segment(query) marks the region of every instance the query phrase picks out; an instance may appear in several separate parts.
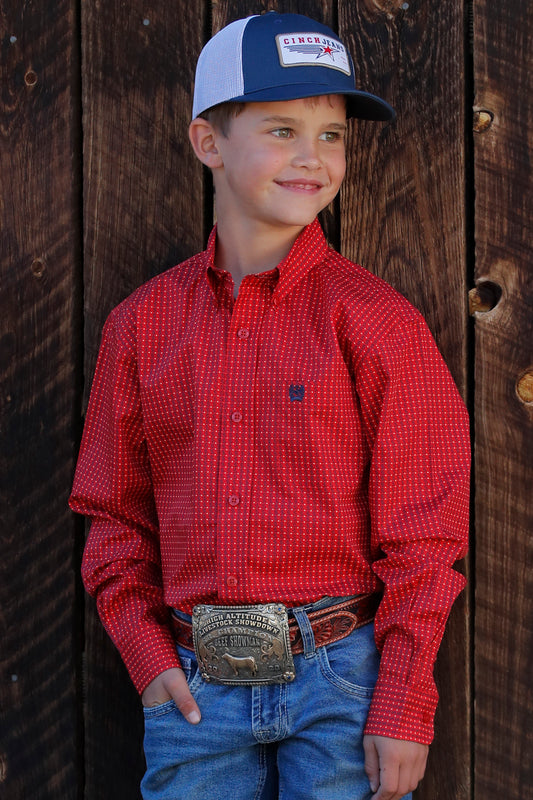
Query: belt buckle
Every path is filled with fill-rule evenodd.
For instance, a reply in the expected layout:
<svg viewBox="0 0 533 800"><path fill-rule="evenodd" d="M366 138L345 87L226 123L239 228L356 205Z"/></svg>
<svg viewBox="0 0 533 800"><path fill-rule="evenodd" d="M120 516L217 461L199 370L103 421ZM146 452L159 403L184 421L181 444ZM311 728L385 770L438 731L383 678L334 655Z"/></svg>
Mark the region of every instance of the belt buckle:
<svg viewBox="0 0 533 800"><path fill-rule="evenodd" d="M253 686L292 682L295 676L293 659L290 645L287 610L281 603L245 606L227 606L197 605L193 610L192 619L194 647L202 677L205 681L217 684Z"/></svg>

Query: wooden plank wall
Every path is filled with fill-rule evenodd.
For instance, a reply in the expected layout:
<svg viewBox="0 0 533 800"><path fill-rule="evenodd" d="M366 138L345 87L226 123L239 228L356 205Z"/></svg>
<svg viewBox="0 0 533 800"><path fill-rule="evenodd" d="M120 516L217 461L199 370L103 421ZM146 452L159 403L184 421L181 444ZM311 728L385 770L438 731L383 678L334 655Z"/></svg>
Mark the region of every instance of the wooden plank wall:
<svg viewBox="0 0 533 800"><path fill-rule="evenodd" d="M424 312L459 387L475 412L476 447L475 614L466 591L455 606L436 668L441 699L427 777L417 794L418 800L523 800L532 783L526 749L531 621L527 587L532 399L531 310L533 295L526 262L531 222L526 202L531 160L531 79L524 54L531 51L531 23L526 0L510 0L502 5L474 0L474 60L471 64L462 3L433 0L326 0L146 1L0 0L0 51L2 74L0 109L0 311L0 493L2 529L0 560L0 797L135 800L143 768L141 711L125 670L79 586L80 529L66 509L82 410L86 401L104 319L113 306L145 280L202 248L213 220L210 179L194 160L187 141L194 63L203 42L229 20L270 9L305 13L341 30L355 57L358 83L385 96L399 111L396 125L352 124L348 177L340 200L323 215L329 239L347 255L390 281ZM468 325L465 299L475 256L476 287L472 295L475 323ZM475 688L471 684L471 620L475 620ZM478 110L471 140L472 80ZM475 384L468 345L475 338Z"/></svg>
<svg viewBox="0 0 533 800"><path fill-rule="evenodd" d="M531 798L533 779L532 679L533 629L532 541L533 433L533 356L532 337L533 295L531 257L533 202L532 180L533 146L533 66L519 55L533 52L533 16L527 0L495 4L486 0L474 0L475 158L475 273L476 285L475 310L476 530L475 565L476 582L475 615L475 797Z"/></svg>
<svg viewBox="0 0 533 800"><path fill-rule="evenodd" d="M66 506L74 458L75 401L81 372L79 324L80 308L81 219L79 214L80 172L80 111L76 3L71 0L43 3L0 4L1 101L0 134L1 215L0 234L0 525L0 797L15 800L76 797L78 779L76 662L81 651L81 620L76 613L75 523Z"/></svg>

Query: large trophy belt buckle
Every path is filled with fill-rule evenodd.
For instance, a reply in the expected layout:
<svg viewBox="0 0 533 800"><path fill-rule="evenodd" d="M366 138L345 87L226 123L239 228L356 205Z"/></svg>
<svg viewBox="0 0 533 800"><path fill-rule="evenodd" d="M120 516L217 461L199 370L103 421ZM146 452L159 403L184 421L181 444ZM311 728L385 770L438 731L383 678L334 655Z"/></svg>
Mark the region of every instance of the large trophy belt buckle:
<svg viewBox="0 0 533 800"><path fill-rule="evenodd" d="M252 686L292 682L295 676L294 666L289 637L287 610L282 604L270 604L247 606L223 606L199 605L194 608L192 617L194 646L200 671L204 680L215 684Z"/></svg>

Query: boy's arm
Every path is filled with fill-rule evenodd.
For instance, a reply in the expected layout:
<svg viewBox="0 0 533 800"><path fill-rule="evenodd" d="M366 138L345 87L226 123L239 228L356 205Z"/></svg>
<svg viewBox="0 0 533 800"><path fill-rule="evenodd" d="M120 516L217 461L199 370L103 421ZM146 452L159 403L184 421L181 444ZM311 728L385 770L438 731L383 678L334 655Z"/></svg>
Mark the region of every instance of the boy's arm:
<svg viewBox="0 0 533 800"><path fill-rule="evenodd" d="M143 428L136 362L135 319L127 307L120 306L110 316L104 329L70 504L72 509L91 518L92 523L83 559L82 574L87 591L96 597L100 617L121 655L139 693L163 670L179 667L179 663L168 624L168 611L163 598L158 524L149 461Z"/></svg>
<svg viewBox="0 0 533 800"><path fill-rule="evenodd" d="M372 452L369 480L369 500L372 528L373 570L384 584L384 594L375 621L376 644L382 655L379 675L365 729L365 734L429 744L433 736L433 719L438 697L432 675L434 662L451 606L464 585L464 577L452 569L453 563L466 554L468 530L469 450L467 414L451 377L422 318L396 328L373 344L359 366L356 378L357 390Z"/></svg>

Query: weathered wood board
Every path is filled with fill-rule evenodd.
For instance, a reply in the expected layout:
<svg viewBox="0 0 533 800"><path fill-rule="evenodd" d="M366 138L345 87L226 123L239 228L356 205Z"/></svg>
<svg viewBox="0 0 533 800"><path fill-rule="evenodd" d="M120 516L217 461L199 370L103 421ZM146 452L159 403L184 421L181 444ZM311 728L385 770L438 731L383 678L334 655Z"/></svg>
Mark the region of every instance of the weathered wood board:
<svg viewBox="0 0 533 800"><path fill-rule="evenodd" d="M79 137L76 4L68 0L0 4L1 89L0 100L0 311L0 522L0 796L8 800L75 799L78 767L75 669L79 638L73 634L80 622L76 613L75 525L67 506L74 456L74 422L80 360L79 307L80 208L81 151Z"/></svg>
<svg viewBox="0 0 533 800"><path fill-rule="evenodd" d="M532 340L533 296L531 258L533 193L532 186L533 138L533 83L531 63L533 48L533 18L528 0L511 0L503 4L474 0L474 56L475 112L474 120L476 279L478 289L488 294L487 310L475 312L476 526L475 570L476 574L475 622L475 798L503 797L514 800L531 797L533 781L532 674L533 630L532 541L533 431L533 351Z"/></svg>

